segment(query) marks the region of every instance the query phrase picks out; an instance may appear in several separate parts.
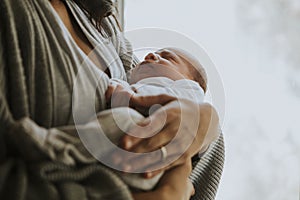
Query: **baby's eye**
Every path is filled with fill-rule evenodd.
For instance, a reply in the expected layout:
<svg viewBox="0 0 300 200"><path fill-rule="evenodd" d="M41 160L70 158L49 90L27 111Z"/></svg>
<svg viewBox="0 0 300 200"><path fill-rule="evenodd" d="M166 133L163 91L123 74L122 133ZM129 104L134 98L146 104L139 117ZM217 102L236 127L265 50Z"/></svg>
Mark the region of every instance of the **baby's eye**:
<svg viewBox="0 0 300 200"><path fill-rule="evenodd" d="M168 60L170 59L171 60L176 61L176 54L175 54L172 52L164 50L165 51L157 52L161 55L160 56Z"/></svg>

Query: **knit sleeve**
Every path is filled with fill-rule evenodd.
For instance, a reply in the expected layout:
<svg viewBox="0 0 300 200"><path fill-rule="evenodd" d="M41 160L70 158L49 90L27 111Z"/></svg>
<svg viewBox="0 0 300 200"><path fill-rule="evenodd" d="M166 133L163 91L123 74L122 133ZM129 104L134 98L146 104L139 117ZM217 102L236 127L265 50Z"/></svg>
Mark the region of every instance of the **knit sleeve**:
<svg viewBox="0 0 300 200"><path fill-rule="evenodd" d="M36 47L38 40L32 40L27 34L29 29L35 31L37 27L43 28L41 23L36 26L27 23L32 20L25 20L40 12L49 22L52 19L38 6L49 6L47 0L45 5L40 1L6 0L0 2L0 22L1 26L0 31L0 199L21 200L35 200L39 199L48 200L62 199L66 200L97 199L120 199L127 200L132 198L126 185L110 170L99 163L92 157L88 155L76 133L76 127L71 125L67 127L44 127L34 120L30 115L30 107L28 101L29 92L26 82L28 78L25 73L28 68L24 67L25 65L31 67L32 63L27 61L23 54L25 50L21 48L20 41L22 40L31 46ZM38 61L45 61L45 57L37 57ZM83 126L86 130L90 130L94 127ZM45 69L45 66L40 63L39 69ZM17 25L21 26L25 29L16 29ZM46 79L40 75L39 80ZM36 87L43 87L38 83ZM34 52L25 52L30 55ZM46 36L39 32L40 35ZM48 84L56 84L52 82Z"/></svg>
<svg viewBox="0 0 300 200"><path fill-rule="evenodd" d="M104 19L103 28L106 33L111 40L123 64L124 68L126 72L127 73L136 66L139 61L137 57L135 56L134 51L131 44L126 38L124 35L124 32L121 31L118 23L116 18L114 16L110 16Z"/></svg>
<svg viewBox="0 0 300 200"><path fill-rule="evenodd" d="M48 200L63 199L67 200L96 199L113 199L128 200L132 199L131 195L127 187L116 174L95 160L87 151L77 135L77 128L73 125L48 129L40 126L30 118L26 116L16 119L12 116L9 103L6 90L9 82L7 79L7 68L13 66L8 66L5 59L3 46L1 42L0 47L0 199L21 200L26 200L41 199ZM98 123L94 121L81 127L88 134L95 129L93 123ZM0 37L2 41L2 33L0 30Z"/></svg>
<svg viewBox="0 0 300 200"><path fill-rule="evenodd" d="M67 200L96 199L113 199L128 200L132 199L131 195L126 185L112 171L96 161L87 151L77 135L77 130L75 126L56 127L49 129L40 126L27 116L22 117L19 119L14 119L11 113L8 99L6 90L7 88L7 67L13 67L4 62L3 46L1 42L0 49L0 199L23 200L41 199L48 200L63 199ZM83 128L88 134L95 130L94 126L91 122L89 125L84 125ZM0 30L0 38L2 39Z"/></svg>

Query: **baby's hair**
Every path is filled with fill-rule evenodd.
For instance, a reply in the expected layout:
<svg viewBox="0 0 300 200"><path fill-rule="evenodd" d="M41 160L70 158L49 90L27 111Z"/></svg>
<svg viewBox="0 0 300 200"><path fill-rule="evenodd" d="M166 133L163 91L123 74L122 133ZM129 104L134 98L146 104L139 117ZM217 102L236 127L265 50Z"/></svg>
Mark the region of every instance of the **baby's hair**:
<svg viewBox="0 0 300 200"><path fill-rule="evenodd" d="M198 82L200 86L204 91L205 93L207 90L207 75L204 68L198 60L192 55L186 51L182 49L172 47L170 48L166 48L172 51L182 58L190 67L190 73L194 81Z"/></svg>
<svg viewBox="0 0 300 200"><path fill-rule="evenodd" d="M191 64L190 63L191 67L191 73L193 77L194 81L198 82L201 87L204 91L205 93L207 90L207 75L203 67L201 65L201 68L197 67L197 69Z"/></svg>

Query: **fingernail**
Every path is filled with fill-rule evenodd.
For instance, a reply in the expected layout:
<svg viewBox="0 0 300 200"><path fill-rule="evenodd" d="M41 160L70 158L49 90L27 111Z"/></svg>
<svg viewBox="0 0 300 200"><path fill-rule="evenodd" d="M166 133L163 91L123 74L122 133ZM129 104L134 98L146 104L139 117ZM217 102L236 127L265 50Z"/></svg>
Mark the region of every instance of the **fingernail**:
<svg viewBox="0 0 300 200"><path fill-rule="evenodd" d="M152 172L148 172L147 174L146 172L146 178L151 178L152 176Z"/></svg>
<svg viewBox="0 0 300 200"><path fill-rule="evenodd" d="M124 148L127 149L131 148L133 144L131 140L127 140L125 143L125 144Z"/></svg>
<svg viewBox="0 0 300 200"><path fill-rule="evenodd" d="M146 118L142 123L142 125L146 126L147 125L151 122L151 119L150 118Z"/></svg>
<svg viewBox="0 0 300 200"><path fill-rule="evenodd" d="M131 166L126 164L125 166L124 164L123 171L129 172L132 168L131 167Z"/></svg>

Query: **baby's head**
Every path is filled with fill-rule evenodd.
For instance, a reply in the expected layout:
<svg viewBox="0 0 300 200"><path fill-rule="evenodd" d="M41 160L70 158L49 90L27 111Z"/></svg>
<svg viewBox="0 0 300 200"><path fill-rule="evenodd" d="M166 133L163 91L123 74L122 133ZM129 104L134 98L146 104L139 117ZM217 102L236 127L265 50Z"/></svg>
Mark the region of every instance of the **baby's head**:
<svg viewBox="0 0 300 200"><path fill-rule="evenodd" d="M145 78L154 77L165 77L169 78L173 80L188 79L193 80L199 83L199 84L205 92L207 89L207 76L204 69L197 59L189 53L181 49L177 48L165 48L149 54L145 56L144 61L138 64L136 68L132 70L130 78L130 84L135 83Z"/></svg>

